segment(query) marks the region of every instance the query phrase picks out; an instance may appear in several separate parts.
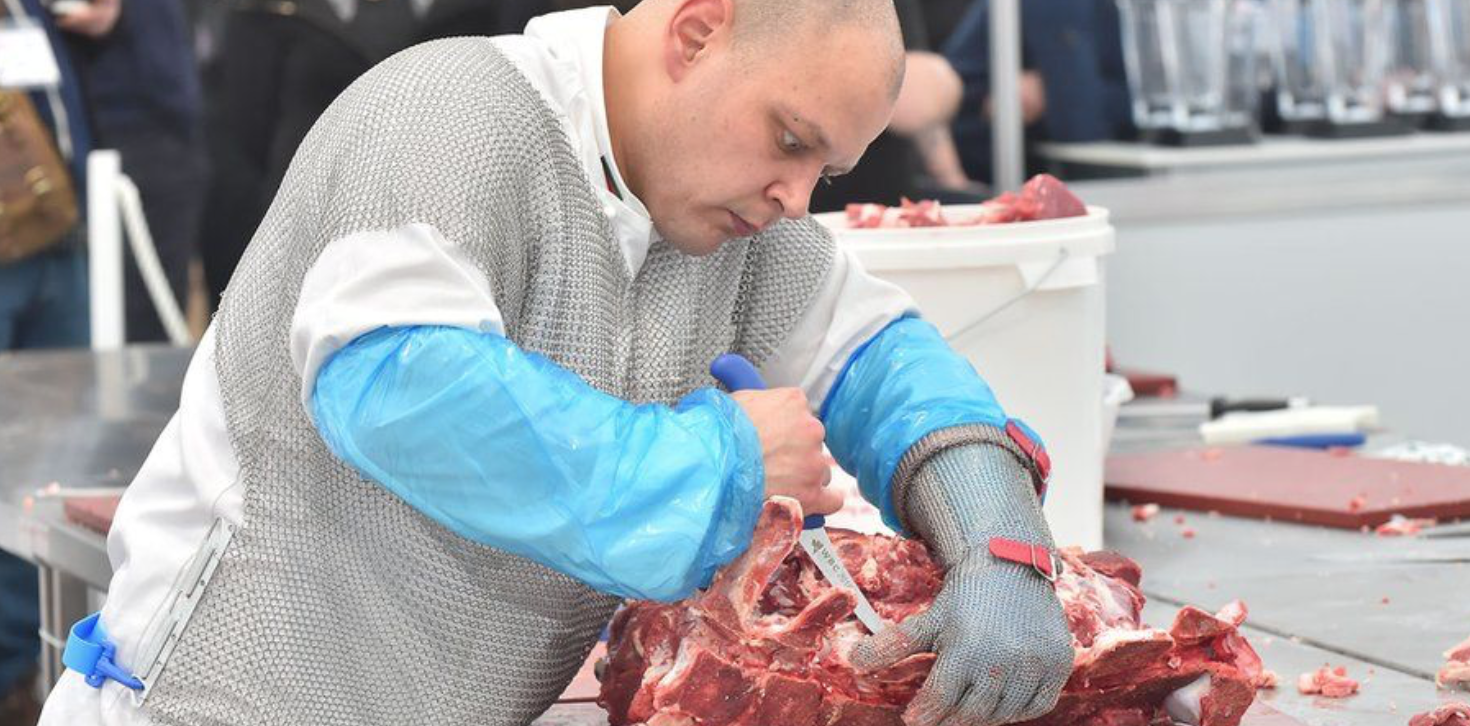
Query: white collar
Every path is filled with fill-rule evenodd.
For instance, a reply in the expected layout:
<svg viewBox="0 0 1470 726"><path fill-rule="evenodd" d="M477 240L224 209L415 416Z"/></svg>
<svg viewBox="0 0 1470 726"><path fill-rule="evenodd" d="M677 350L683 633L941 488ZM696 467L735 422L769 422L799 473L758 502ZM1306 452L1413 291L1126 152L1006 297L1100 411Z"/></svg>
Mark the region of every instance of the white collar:
<svg viewBox="0 0 1470 726"><path fill-rule="evenodd" d="M525 28L525 35L543 41L560 51L561 60L574 65L587 101L580 109L568 109L569 113L585 113L586 119L573 118L573 126L583 126L583 122L590 122L589 132L595 142L596 161L588 171L593 184L601 192L605 212L616 234L631 272L636 276L656 235L648 209L627 186L612 150L603 85L603 57L607 27L621 16L614 7L592 7L550 14L533 19ZM603 160L611 172L612 182L619 189L616 195L607 191L604 184Z"/></svg>

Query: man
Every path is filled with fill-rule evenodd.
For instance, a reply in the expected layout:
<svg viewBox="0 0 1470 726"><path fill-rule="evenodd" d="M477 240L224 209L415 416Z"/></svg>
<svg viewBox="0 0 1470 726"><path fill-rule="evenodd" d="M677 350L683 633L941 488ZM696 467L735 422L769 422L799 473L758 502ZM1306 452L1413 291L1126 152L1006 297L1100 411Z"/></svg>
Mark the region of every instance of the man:
<svg viewBox="0 0 1470 726"><path fill-rule="evenodd" d="M817 188L811 205L814 212L841 210L849 203L865 201L897 206L903 198L936 198L946 204L980 203L989 196L984 188L966 178L950 129L963 93L963 83L947 59L932 50L923 6L916 0L895 0L906 51L904 81L887 129L867 148L862 161L852 172Z"/></svg>
<svg viewBox="0 0 1470 726"><path fill-rule="evenodd" d="M57 24L68 32L67 43L84 86L97 146L120 151L124 172L138 186L146 220L171 292L181 302L187 295L188 264L194 250L202 204L203 163L198 80L182 5L177 0L91 0L63 6ZM167 332L133 258L126 257L126 329L129 342L167 341Z"/></svg>
<svg viewBox="0 0 1470 726"><path fill-rule="evenodd" d="M188 265L195 251L203 202L204 167L199 81L186 18L180 0L91 0L66 9L57 21L68 33L68 44L85 89L97 146L120 152L123 170L138 187L144 214L169 290L182 306L188 292ZM169 336L133 256L125 257L126 334L129 342L165 342Z"/></svg>
<svg viewBox="0 0 1470 726"><path fill-rule="evenodd" d="M848 170L887 123L901 80L902 49L890 0L647 0L623 18L604 8L543 17L522 36L451 40L417 47L383 63L342 95L304 142L273 206L251 244L185 380L180 409L120 506L108 547L116 570L105 609L74 631L75 672L67 673L42 716L46 724L526 724L549 706L577 670L621 597L684 598L746 547L763 497L786 494L815 514L839 509L821 451L823 439L893 523L927 539L950 571L933 609L862 644L853 661L871 669L924 649L939 653L936 668L909 713L913 724L990 724L1037 715L1051 706L1071 668L1070 639L1056 594L1033 567L990 556L990 537L1051 545L1034 489L1046 467L1037 447L898 290L867 276L805 212L818 177ZM729 350L748 356L779 389L728 395L709 388L708 361Z"/></svg>
<svg viewBox="0 0 1470 726"><path fill-rule="evenodd" d="M1023 72L1020 81L1021 108L1028 141L1087 142L1129 137L1133 131L1117 9L1113 0L1033 0L1021 3L1022 53ZM944 45L944 52L965 83L963 102L953 125L965 171L974 179L989 180L992 175L989 20L990 2L974 2ZM1035 160L1028 160L1028 167L1037 167Z"/></svg>

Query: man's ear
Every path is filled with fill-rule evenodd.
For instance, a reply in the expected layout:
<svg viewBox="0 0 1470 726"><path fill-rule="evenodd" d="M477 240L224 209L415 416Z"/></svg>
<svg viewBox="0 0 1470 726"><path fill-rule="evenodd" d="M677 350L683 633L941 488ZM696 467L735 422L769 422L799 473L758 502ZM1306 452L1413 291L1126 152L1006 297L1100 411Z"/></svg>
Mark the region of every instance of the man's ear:
<svg viewBox="0 0 1470 726"><path fill-rule="evenodd" d="M683 79L694 65L707 55L712 45L728 39L733 19L732 0L683 0L675 10L669 22L665 39L665 55L666 69L671 79L677 82Z"/></svg>

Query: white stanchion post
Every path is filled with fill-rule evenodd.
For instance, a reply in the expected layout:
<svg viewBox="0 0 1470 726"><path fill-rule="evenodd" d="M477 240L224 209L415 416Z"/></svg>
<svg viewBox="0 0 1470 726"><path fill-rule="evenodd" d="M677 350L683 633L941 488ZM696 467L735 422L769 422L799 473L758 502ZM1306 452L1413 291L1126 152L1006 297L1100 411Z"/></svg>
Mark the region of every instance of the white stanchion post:
<svg viewBox="0 0 1470 726"><path fill-rule="evenodd" d="M88 156L88 234L91 341L93 350L108 350L122 347L125 340L124 243L117 199L117 181L121 173L121 155L115 150L97 150Z"/></svg>
<svg viewBox="0 0 1470 726"><path fill-rule="evenodd" d="M990 0L990 71L992 111L993 174L992 183L996 191L1019 191L1024 179L1024 128L1020 94L1021 62L1021 33L1020 0Z"/></svg>

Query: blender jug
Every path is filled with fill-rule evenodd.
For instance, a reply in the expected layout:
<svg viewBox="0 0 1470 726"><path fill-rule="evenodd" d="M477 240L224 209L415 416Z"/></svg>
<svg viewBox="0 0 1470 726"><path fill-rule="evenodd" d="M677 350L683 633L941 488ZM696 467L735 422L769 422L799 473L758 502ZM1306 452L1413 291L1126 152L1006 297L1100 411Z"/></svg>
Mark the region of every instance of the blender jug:
<svg viewBox="0 0 1470 726"><path fill-rule="evenodd" d="M1385 17L1384 0L1272 0L1271 16L1274 27L1273 63L1276 69L1276 90L1269 127L1275 130L1304 133L1331 138L1387 135L1407 132L1408 126L1388 117L1385 91L1391 39Z"/></svg>
<svg viewBox="0 0 1470 726"><path fill-rule="evenodd" d="M1386 105L1389 113L1416 125L1425 122L1438 108L1438 84L1435 64L1430 11L1431 0L1387 0L1385 15L1389 39L1387 72L1385 82Z"/></svg>
<svg viewBox="0 0 1470 726"><path fill-rule="evenodd" d="M1266 116L1267 130L1289 133L1301 132L1326 120L1326 79L1315 55L1317 27L1312 18L1312 0L1269 0L1268 10L1269 42L1276 90L1267 98L1271 101Z"/></svg>
<svg viewBox="0 0 1470 726"><path fill-rule="evenodd" d="M1239 18L1246 14L1235 0L1117 0L1121 18L1125 60L1136 125L1146 138L1162 143L1185 146L1247 142L1255 139L1255 92L1241 93L1240 85L1254 83L1254 45L1246 41L1250 52L1240 53Z"/></svg>
<svg viewBox="0 0 1470 726"><path fill-rule="evenodd" d="M1430 23L1439 113L1430 119L1429 127L1449 130L1470 129L1470 0L1427 0L1429 7Z"/></svg>

